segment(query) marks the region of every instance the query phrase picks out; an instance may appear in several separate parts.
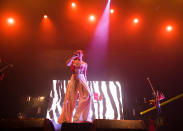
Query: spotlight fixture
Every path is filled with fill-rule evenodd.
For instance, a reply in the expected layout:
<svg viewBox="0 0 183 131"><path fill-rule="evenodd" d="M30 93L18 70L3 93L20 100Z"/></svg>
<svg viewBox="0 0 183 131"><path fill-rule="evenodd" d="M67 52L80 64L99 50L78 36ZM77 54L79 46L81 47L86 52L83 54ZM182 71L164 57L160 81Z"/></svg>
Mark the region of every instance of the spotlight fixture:
<svg viewBox="0 0 183 131"><path fill-rule="evenodd" d="M170 25L166 27L166 30L169 32L171 32L173 29L174 28Z"/></svg>
<svg viewBox="0 0 183 131"><path fill-rule="evenodd" d="M90 15L89 18L89 19L92 23L95 19L95 16L94 15Z"/></svg>
<svg viewBox="0 0 183 131"><path fill-rule="evenodd" d="M71 3L72 8L75 8L76 7L76 3L74 2Z"/></svg>
<svg viewBox="0 0 183 131"><path fill-rule="evenodd" d="M49 17L46 15L44 15L44 19L47 19Z"/></svg>
<svg viewBox="0 0 183 131"><path fill-rule="evenodd" d="M11 25L15 23L14 19L12 18L8 18L7 20L8 24L12 24Z"/></svg>
<svg viewBox="0 0 183 131"><path fill-rule="evenodd" d="M136 24L139 23L139 19L137 18L136 18L132 21Z"/></svg>
<svg viewBox="0 0 183 131"><path fill-rule="evenodd" d="M113 14L114 13L114 9L110 9L110 13Z"/></svg>

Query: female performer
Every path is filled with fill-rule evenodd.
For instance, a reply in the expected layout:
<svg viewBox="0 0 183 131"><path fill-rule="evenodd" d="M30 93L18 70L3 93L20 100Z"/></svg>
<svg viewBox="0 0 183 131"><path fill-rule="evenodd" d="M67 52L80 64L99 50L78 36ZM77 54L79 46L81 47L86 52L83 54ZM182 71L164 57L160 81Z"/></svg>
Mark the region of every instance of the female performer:
<svg viewBox="0 0 183 131"><path fill-rule="evenodd" d="M65 97L61 115L60 116L58 120L58 121L60 124L65 122L69 123L73 122L77 123L85 121L90 121L89 114L90 107L91 101L90 90L88 86L87 85L87 79L86 75L87 69L87 63L86 63L82 60L83 56L83 54L82 50L77 50L72 57L68 60L66 64L71 67L72 75L69 83L68 84ZM75 114L73 114L73 110L75 109L76 101L79 96L79 102L76 108L76 110ZM72 116L74 115L73 120L72 122Z"/></svg>

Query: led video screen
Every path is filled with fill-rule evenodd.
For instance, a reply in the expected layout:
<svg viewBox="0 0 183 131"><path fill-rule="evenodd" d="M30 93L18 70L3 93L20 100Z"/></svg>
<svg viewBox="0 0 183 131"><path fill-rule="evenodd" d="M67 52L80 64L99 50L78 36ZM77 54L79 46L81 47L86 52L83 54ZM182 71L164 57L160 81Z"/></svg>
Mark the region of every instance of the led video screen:
<svg viewBox="0 0 183 131"><path fill-rule="evenodd" d="M122 89L121 85L119 81L88 81L87 84L90 87L92 100L91 106L90 117L93 119L91 120L98 119L114 119L118 120L123 119L123 112L122 93ZM53 80L53 87L50 92L50 99L46 117L51 120L53 121L51 122L57 123L58 118L60 115L62 110L62 106L64 102L64 99L68 82L70 81L66 80Z"/></svg>

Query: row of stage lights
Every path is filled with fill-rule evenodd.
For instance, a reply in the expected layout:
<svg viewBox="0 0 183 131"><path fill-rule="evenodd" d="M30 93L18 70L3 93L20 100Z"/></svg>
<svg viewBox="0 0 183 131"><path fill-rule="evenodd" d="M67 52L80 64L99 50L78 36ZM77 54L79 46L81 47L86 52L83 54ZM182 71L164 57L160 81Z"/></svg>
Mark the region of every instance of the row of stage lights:
<svg viewBox="0 0 183 131"><path fill-rule="evenodd" d="M7 19L7 23L10 25L14 25L15 23L15 19L12 17L8 18ZM89 15L88 18L88 19L90 22L94 22L96 19L95 15L91 14L93 15ZM171 25L167 25L165 28L167 32L171 32L173 30L173 26ZM134 18L132 22L135 24L138 24L140 22L139 18ZM75 2L72 2L71 4L71 8L76 9L77 7L77 6ZM114 9L110 9L110 14L116 13L115 12L115 10ZM44 19L48 19L48 16L46 15L43 16Z"/></svg>
<svg viewBox="0 0 183 131"><path fill-rule="evenodd" d="M171 25L167 25L166 28L167 31L170 32L173 30L173 26ZM89 18L89 20L92 21L90 22L95 21L95 16L94 15L90 15ZM71 6L73 9L77 8L77 6L75 2L73 2L72 1ZM138 18L134 18L133 21L134 24L138 24L139 23L139 19ZM114 9L111 8L110 10L110 14L113 14L115 12ZM44 17L44 18L48 18L46 17L48 16Z"/></svg>

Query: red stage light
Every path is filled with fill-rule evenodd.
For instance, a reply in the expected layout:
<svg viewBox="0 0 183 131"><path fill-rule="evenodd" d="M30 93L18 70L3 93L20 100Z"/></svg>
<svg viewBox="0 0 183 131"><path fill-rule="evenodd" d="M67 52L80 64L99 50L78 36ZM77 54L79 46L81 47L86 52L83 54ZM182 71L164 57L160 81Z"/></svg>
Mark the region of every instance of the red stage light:
<svg viewBox="0 0 183 131"><path fill-rule="evenodd" d="M49 17L46 15L44 15L44 19L47 19Z"/></svg>
<svg viewBox="0 0 183 131"><path fill-rule="evenodd" d="M114 13L114 9L110 9L110 13L113 14Z"/></svg>
<svg viewBox="0 0 183 131"><path fill-rule="evenodd" d="M7 20L8 24L12 24L11 25L15 23L14 19L12 18L8 18Z"/></svg>
<svg viewBox="0 0 183 131"><path fill-rule="evenodd" d="M94 15L90 15L89 18L89 19L91 22L95 21L95 16Z"/></svg>
<svg viewBox="0 0 183 131"><path fill-rule="evenodd" d="M166 27L166 30L169 32L171 32L173 29L174 28L170 25Z"/></svg>
<svg viewBox="0 0 183 131"><path fill-rule="evenodd" d="M71 3L72 8L75 8L76 7L76 3L74 2Z"/></svg>
<svg viewBox="0 0 183 131"><path fill-rule="evenodd" d="M139 19L137 18L136 18L132 21L136 24L139 23Z"/></svg>

